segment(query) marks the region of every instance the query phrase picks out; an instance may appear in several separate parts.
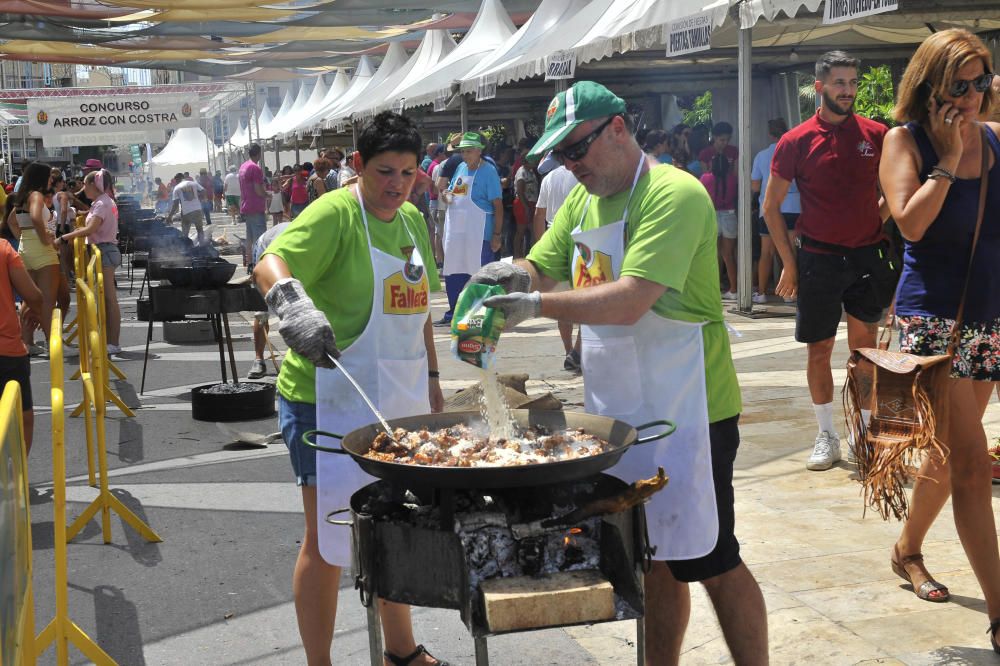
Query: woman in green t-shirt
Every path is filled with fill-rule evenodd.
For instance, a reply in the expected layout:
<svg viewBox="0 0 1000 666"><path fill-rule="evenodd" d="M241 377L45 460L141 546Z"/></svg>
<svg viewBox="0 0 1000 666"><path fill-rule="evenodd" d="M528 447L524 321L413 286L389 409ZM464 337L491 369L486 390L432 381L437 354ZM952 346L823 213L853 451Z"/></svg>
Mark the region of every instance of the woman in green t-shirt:
<svg viewBox="0 0 1000 666"><path fill-rule="evenodd" d="M343 434L376 420L339 369L334 369L333 358L353 376L389 419L443 409L429 313L429 293L441 288L434 263L422 259L433 257L424 219L407 199L416 178L423 142L411 120L388 111L379 115L359 134L358 149L361 159L358 182L314 201L268 247L253 273L257 286L281 321L278 331L290 349L278 378L281 428L302 493L306 528L292 580L299 628L309 663L329 663L341 569L350 563L350 530L322 520L330 511L348 505L351 494L372 481L349 457L317 452L302 443L302 433L315 429ZM389 662L419 665L442 664L414 641L408 606L380 602Z"/></svg>

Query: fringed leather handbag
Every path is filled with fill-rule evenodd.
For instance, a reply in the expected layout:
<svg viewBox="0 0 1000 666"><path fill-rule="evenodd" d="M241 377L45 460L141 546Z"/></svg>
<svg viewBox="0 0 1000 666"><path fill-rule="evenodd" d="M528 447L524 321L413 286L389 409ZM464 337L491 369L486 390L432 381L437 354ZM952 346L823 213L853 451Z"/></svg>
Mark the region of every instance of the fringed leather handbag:
<svg viewBox="0 0 1000 666"><path fill-rule="evenodd" d="M943 461L949 452L941 438L946 435L948 426L949 377L958 344L973 260L984 215L989 167L989 146L985 131L980 128L983 151L978 214L965 281L946 353L941 355L925 356L889 351L891 331L895 318L895 298L879 338L878 348L860 348L853 351L847 365L847 378L843 391L843 399L848 429L853 439L865 505L874 509L887 521L891 515L899 521L909 516L905 485L925 454ZM861 409L871 410L870 422L865 426Z"/></svg>

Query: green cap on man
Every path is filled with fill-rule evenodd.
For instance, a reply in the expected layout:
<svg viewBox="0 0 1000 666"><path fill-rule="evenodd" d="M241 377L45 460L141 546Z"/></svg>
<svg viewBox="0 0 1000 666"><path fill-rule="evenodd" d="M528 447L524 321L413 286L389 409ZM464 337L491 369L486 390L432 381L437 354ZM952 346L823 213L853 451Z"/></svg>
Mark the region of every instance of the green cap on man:
<svg viewBox="0 0 1000 666"><path fill-rule="evenodd" d="M625 101L600 84L589 81L579 81L567 90L556 95L552 100L547 110L544 133L528 154L528 158L537 159L553 148L578 126L585 121L625 113L626 107Z"/></svg>

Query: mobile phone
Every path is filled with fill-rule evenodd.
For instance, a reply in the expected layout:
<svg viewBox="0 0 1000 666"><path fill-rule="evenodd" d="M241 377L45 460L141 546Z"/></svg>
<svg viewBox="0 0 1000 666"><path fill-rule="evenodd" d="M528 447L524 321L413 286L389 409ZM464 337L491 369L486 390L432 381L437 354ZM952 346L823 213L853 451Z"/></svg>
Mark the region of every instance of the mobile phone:
<svg viewBox="0 0 1000 666"><path fill-rule="evenodd" d="M929 81L924 81L921 86L923 93L929 100L932 99L936 104L938 108L942 107L945 102L941 96L934 93L933 87Z"/></svg>

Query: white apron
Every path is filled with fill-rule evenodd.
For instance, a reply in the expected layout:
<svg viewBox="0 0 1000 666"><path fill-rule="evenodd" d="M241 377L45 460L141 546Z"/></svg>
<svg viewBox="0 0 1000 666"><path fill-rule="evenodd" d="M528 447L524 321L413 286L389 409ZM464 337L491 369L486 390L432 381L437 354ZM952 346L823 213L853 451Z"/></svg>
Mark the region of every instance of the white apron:
<svg viewBox="0 0 1000 666"><path fill-rule="evenodd" d="M639 425L662 418L675 422L678 430L667 438L644 445L633 446L609 472L627 482L655 476L658 467L663 467L670 479L665 489L654 495L646 507L649 537L657 560L695 559L713 551L718 538L718 520L712 475L702 330L702 324L667 319L649 311L634 325L581 325L585 411ZM580 224L573 232L572 287L583 288L618 279L623 261L630 194L621 221L586 231L580 231L590 203L588 198ZM640 161L633 183L633 193L643 165Z"/></svg>
<svg viewBox="0 0 1000 666"><path fill-rule="evenodd" d="M475 174L467 174L458 178L453 189L453 201L449 204L446 210L443 242L444 260L442 271L443 275L474 274L482 267L482 252L487 214L472 199L472 188L475 178Z"/></svg>
<svg viewBox="0 0 1000 666"><path fill-rule="evenodd" d="M422 258L414 240L411 257L406 261L381 251L372 245L366 213L359 189L355 186L355 193L361 206L374 276L374 289L372 311L364 331L342 354L339 360L357 381L387 419L397 418L431 412L428 393L428 365L423 335L429 304L429 284ZM351 528L329 524L325 517L332 511L348 507L351 494L377 479L363 472L349 456L317 451L317 513L320 553L329 564L347 566L351 564ZM377 419L353 387L338 369L316 368L317 429L343 435L373 422ZM320 437L318 444L332 448L340 447L339 441Z"/></svg>

